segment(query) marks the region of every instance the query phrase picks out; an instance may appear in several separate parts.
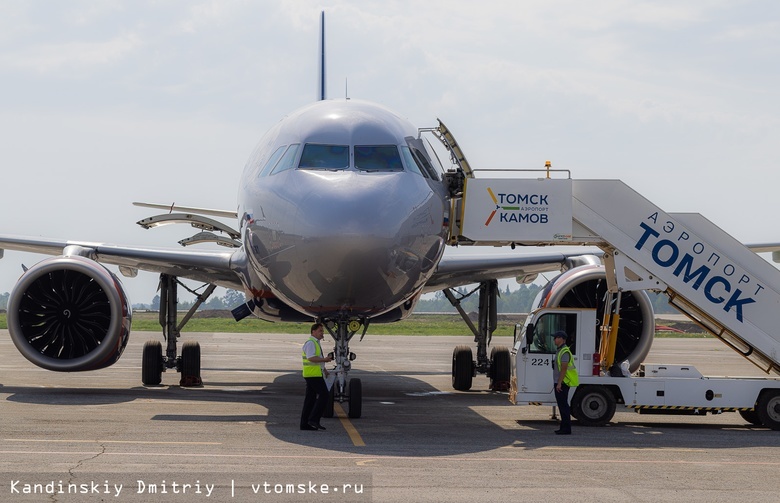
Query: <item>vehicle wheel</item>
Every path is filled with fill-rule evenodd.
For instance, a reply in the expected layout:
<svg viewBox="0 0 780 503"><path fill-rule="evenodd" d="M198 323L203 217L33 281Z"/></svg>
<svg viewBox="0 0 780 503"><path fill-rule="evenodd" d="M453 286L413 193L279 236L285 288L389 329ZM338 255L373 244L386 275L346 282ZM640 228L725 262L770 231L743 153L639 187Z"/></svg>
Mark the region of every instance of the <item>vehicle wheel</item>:
<svg viewBox="0 0 780 503"><path fill-rule="evenodd" d="M151 340L146 342L143 347L142 358L142 384L149 386L155 386L160 384L162 379L162 374L164 367L161 342Z"/></svg>
<svg viewBox="0 0 780 503"><path fill-rule="evenodd" d="M611 392L604 388L599 386L584 386L576 391L572 401L571 410L577 412L572 414L577 418L580 423L587 426L601 426L606 424L613 418L616 408L616 402L614 397Z"/></svg>
<svg viewBox="0 0 780 503"><path fill-rule="evenodd" d="M467 391L472 387L473 369L473 360L472 351L470 347L463 345L459 345L453 350L452 371L452 385L454 389L461 391Z"/></svg>
<svg viewBox="0 0 780 503"><path fill-rule="evenodd" d="M198 341L187 341L182 345L181 360L181 374L180 385L185 387L202 385L200 373L200 367L201 353Z"/></svg>
<svg viewBox="0 0 780 503"><path fill-rule="evenodd" d="M362 413L362 384L360 379L352 378L349 382L349 409L348 416L351 418L360 418Z"/></svg>
<svg viewBox="0 0 780 503"><path fill-rule="evenodd" d="M738 411L740 416L747 422L753 425L759 426L763 424L757 412L753 409L754 410L742 410Z"/></svg>
<svg viewBox="0 0 780 503"><path fill-rule="evenodd" d="M323 417L330 418L334 417L334 412L335 390L336 384L334 383L329 392L329 394L323 413Z"/></svg>
<svg viewBox="0 0 780 503"><path fill-rule="evenodd" d="M756 409L757 414L760 419L762 424L767 427L774 430L780 430L780 390L768 390L763 392L759 398Z"/></svg>
<svg viewBox="0 0 780 503"><path fill-rule="evenodd" d="M509 349L504 346L497 346L491 352L491 378L490 389L494 391L507 391L510 385L511 371L511 361Z"/></svg>
<svg viewBox="0 0 780 503"><path fill-rule="evenodd" d="M575 399L576 397L576 391L575 395L572 399L570 406L570 413L572 418L576 419L581 422L582 410L581 412L580 405L581 405L579 401Z"/></svg>

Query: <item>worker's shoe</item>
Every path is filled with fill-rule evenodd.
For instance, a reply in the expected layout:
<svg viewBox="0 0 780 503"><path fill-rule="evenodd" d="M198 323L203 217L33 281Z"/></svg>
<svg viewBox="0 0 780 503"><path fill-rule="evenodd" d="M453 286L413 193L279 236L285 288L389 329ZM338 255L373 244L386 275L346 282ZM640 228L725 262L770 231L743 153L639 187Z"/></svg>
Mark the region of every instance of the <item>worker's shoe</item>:
<svg viewBox="0 0 780 503"><path fill-rule="evenodd" d="M310 423L308 425L311 429L318 430L326 430L326 428L320 424Z"/></svg>
<svg viewBox="0 0 780 503"><path fill-rule="evenodd" d="M571 431L565 431L558 429L560 430L556 430L553 432L557 435L570 435L571 433Z"/></svg>

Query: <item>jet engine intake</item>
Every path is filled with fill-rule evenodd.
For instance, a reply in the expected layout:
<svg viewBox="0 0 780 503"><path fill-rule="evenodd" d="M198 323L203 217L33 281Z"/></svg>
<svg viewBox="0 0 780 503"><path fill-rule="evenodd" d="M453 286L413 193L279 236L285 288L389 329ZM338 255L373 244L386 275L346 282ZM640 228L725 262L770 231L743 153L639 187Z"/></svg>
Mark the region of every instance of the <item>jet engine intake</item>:
<svg viewBox="0 0 780 503"><path fill-rule="evenodd" d="M607 293L606 271L602 265L585 265L570 269L551 280L539 294L534 303L534 308L549 307L592 308L597 309L597 320L602 323ZM615 357L616 362L629 361L630 372L637 370L648 354L655 334L655 324L654 313L650 299L646 292L642 291L623 292L619 313L618 338ZM600 325L594 328L599 333Z"/></svg>
<svg viewBox="0 0 780 503"><path fill-rule="evenodd" d="M9 332L14 343L23 356L36 365L49 370L69 372L101 369L114 364L120 357L128 341L132 315L130 304L120 282L114 274L96 261L80 256L61 256L43 260L25 272L15 286L9 298L7 319Z"/></svg>

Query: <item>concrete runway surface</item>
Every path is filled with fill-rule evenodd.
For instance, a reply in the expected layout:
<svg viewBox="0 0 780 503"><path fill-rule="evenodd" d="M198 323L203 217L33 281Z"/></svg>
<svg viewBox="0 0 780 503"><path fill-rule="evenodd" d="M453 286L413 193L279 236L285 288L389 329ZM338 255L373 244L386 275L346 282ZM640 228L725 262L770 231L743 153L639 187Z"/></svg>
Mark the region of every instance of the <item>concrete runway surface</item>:
<svg viewBox="0 0 780 503"><path fill-rule="evenodd" d="M450 372L452 350L456 344L472 344L470 337L367 336L362 342L353 341L352 350L358 355L352 375L363 380L363 417L349 420L337 406L337 417L322 420L328 431L299 431L298 423L304 387L300 372L300 347L306 335L186 334L181 338L198 340L202 348L203 388L179 388L177 373L164 373L162 387L146 388L140 384L140 356L143 343L157 334L135 332L119 364L97 372L61 374L39 369L20 357L5 330L0 331L0 439L0 502L60 501L307 501L441 502L504 501L663 502L780 501L780 433L747 425L736 412L704 417L639 415L620 411L608 427L591 428L575 425L572 437L558 437L549 407L511 406L505 394L487 391L487 377L477 376L472 392L452 391ZM647 362L693 364L705 375L764 375L719 341L701 339L658 339ZM511 338L494 338L496 344L511 345Z"/></svg>

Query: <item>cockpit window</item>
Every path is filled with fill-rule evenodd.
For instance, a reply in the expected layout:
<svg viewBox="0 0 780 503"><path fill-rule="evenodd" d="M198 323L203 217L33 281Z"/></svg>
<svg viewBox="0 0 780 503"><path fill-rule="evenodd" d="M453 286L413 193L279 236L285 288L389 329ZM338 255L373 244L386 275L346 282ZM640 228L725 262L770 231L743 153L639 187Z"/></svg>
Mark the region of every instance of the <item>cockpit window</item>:
<svg viewBox="0 0 780 503"><path fill-rule="evenodd" d="M423 144L424 148L428 155L428 158L432 164L433 169L437 173L444 173L444 169L436 151L428 140L426 139ZM436 176L437 181L440 176Z"/></svg>
<svg viewBox="0 0 780 503"><path fill-rule="evenodd" d="M292 144L287 150L284 155L279 161L273 169L269 175L273 175L292 168L295 166L295 162L299 148L299 144Z"/></svg>
<svg viewBox="0 0 780 503"><path fill-rule="evenodd" d="M355 168L362 171L370 171L374 172L379 171L385 172L392 171L403 171L403 165L397 147L393 145L379 146L361 146L355 145L354 151Z"/></svg>
<svg viewBox="0 0 780 503"><path fill-rule="evenodd" d="M299 165L299 169L332 170L344 170L349 168L349 146L342 145L305 144Z"/></svg>
<svg viewBox="0 0 780 503"><path fill-rule="evenodd" d="M276 164L284 152L287 146L281 146L273 153L258 174L258 177L263 177L268 175L270 171Z"/></svg>
<svg viewBox="0 0 780 503"><path fill-rule="evenodd" d="M431 178L438 181L439 179L438 175L435 169L429 161L426 155L415 147L409 147L413 157L422 170L424 170L429 176Z"/></svg>
<svg viewBox="0 0 780 503"><path fill-rule="evenodd" d="M410 136L405 138L410 154L423 175L428 178L439 181L443 170L433 147L422 138L415 138Z"/></svg>
<svg viewBox="0 0 780 503"><path fill-rule="evenodd" d="M420 167L414 159L410 151L410 148L406 146L402 146L400 149L404 160L408 170L428 178L428 176Z"/></svg>

